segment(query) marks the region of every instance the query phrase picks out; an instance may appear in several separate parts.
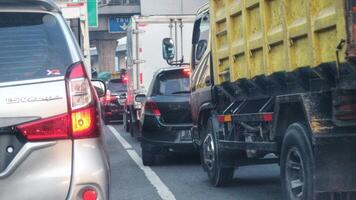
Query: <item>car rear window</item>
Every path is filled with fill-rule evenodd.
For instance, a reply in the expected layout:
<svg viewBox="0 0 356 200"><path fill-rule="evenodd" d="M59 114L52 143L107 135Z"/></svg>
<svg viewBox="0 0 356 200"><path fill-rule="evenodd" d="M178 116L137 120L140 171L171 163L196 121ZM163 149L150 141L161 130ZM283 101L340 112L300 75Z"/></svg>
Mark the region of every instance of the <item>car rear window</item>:
<svg viewBox="0 0 356 200"><path fill-rule="evenodd" d="M177 95L190 93L190 83L189 76L186 74L181 70L175 70L171 71L163 72L157 76L159 78L157 78L155 90L154 95Z"/></svg>
<svg viewBox="0 0 356 200"><path fill-rule="evenodd" d="M0 13L0 83L5 82L26 80L60 76L64 75L67 67L71 64L71 59L65 38L59 23L55 17L49 14L41 13L6 13Z"/></svg>
<svg viewBox="0 0 356 200"><path fill-rule="evenodd" d="M120 79L112 79L111 81L110 79L107 85L108 89L112 92L126 92L127 90L127 84L126 84Z"/></svg>

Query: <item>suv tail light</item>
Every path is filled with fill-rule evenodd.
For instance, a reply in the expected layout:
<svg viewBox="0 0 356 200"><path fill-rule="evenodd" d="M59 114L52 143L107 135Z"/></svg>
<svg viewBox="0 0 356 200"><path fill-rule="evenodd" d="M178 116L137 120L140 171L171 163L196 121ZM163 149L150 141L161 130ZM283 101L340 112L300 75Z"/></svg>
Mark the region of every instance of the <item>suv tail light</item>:
<svg viewBox="0 0 356 200"><path fill-rule="evenodd" d="M147 100L145 103L144 110L146 115L147 114L151 114L157 116L161 116L160 110L159 110L156 102L150 99L151 100Z"/></svg>
<svg viewBox="0 0 356 200"><path fill-rule="evenodd" d="M18 126L17 129L24 135L27 140L34 141L43 140L66 139L70 138L74 139L83 138L97 137L99 132L98 122L100 117L96 109L96 105L98 100L91 86L83 64L81 63L76 63L70 67L66 75L67 96L68 108L68 113L32 122Z"/></svg>

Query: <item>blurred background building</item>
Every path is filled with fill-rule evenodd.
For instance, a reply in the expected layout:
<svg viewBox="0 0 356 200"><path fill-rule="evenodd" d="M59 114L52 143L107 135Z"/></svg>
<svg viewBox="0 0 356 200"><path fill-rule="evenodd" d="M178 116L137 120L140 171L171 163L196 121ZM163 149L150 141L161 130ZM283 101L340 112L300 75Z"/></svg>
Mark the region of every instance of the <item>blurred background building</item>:
<svg viewBox="0 0 356 200"><path fill-rule="evenodd" d="M126 68L125 58L126 54L126 29L129 24L129 19L134 15L168 15L195 14L198 8L209 0L98 0L98 27L90 27L90 43L91 65L99 71L110 71L108 72L118 71L123 68Z"/></svg>

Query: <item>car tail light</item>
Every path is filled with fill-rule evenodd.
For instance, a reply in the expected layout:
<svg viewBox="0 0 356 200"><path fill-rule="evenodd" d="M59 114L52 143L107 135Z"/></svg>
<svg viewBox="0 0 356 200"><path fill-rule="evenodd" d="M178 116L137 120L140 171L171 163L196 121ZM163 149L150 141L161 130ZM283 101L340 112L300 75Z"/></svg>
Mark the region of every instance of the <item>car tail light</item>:
<svg viewBox="0 0 356 200"><path fill-rule="evenodd" d="M67 77L67 94L70 100L70 108L69 106L71 120L72 134L72 138L87 138L94 137L98 136L99 130L98 123L100 118L97 110L96 109L97 97L93 91L86 73L84 65L80 62L73 65L69 70Z"/></svg>
<svg viewBox="0 0 356 200"><path fill-rule="evenodd" d="M99 132L98 121L99 123L99 115L96 106L98 100L97 97L93 91L91 86L83 64L81 63L76 63L70 67L66 75L67 95L68 109L68 113L43 119L17 126L17 128L24 136L27 140L34 141L45 140L66 139L71 138L75 139L82 138L97 137Z"/></svg>
<svg viewBox="0 0 356 200"><path fill-rule="evenodd" d="M144 110L146 114L152 114L156 116L160 116L161 115L160 110L159 110L156 102L152 100L147 100L145 104Z"/></svg>
<svg viewBox="0 0 356 200"><path fill-rule="evenodd" d="M128 76L126 75L124 75L123 80L124 83L128 83Z"/></svg>
<svg viewBox="0 0 356 200"><path fill-rule="evenodd" d="M143 75L144 74L140 73L140 84L143 84Z"/></svg>
<svg viewBox="0 0 356 200"><path fill-rule="evenodd" d="M54 117L43 119L25 124L18 126L17 128L23 135L27 140L32 141L40 140L59 139L65 139L69 137L69 118L67 114L62 114L64 115L59 115Z"/></svg>
<svg viewBox="0 0 356 200"><path fill-rule="evenodd" d="M110 102L111 100L111 94L110 90L107 90L106 97L105 95L105 100L106 102Z"/></svg>
<svg viewBox="0 0 356 200"><path fill-rule="evenodd" d="M183 75L188 76L192 75L191 74L191 70L189 68L185 68L182 70L183 74Z"/></svg>
<svg viewBox="0 0 356 200"><path fill-rule="evenodd" d="M95 190L91 189L86 189L83 193L83 200L97 200L97 194Z"/></svg>

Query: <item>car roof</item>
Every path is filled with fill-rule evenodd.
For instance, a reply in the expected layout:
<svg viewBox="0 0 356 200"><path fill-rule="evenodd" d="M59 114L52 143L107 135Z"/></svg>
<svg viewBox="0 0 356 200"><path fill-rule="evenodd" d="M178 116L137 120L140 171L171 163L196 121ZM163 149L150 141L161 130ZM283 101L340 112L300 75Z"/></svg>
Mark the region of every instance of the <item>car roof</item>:
<svg viewBox="0 0 356 200"><path fill-rule="evenodd" d="M163 72L167 72L171 71L180 70L188 67L182 66L178 67L170 67L162 68L158 70L154 73L154 76L156 76L161 73Z"/></svg>
<svg viewBox="0 0 356 200"><path fill-rule="evenodd" d="M60 13L61 11L60 9L54 1L50 0L0 0L0 9L14 8L19 9L26 9L28 8L41 10L45 11L54 12Z"/></svg>

